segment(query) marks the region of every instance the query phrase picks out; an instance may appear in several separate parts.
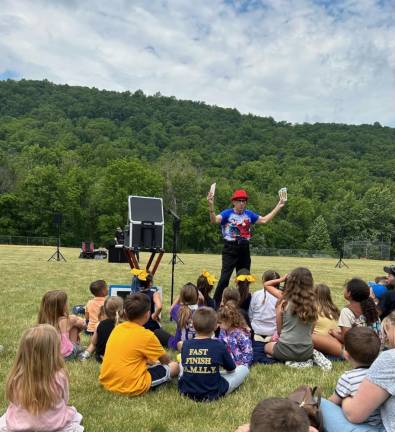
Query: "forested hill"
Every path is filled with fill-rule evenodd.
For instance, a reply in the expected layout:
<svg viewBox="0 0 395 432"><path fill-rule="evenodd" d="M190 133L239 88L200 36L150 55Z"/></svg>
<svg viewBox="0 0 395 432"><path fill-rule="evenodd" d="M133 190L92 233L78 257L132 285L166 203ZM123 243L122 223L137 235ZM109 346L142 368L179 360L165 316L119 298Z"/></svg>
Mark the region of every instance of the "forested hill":
<svg viewBox="0 0 395 432"><path fill-rule="evenodd" d="M196 102L178 100L173 97L147 96L141 91L120 93L65 85L55 85L47 81L0 81L0 234L29 235L53 235L52 216L54 211L64 212L63 244L78 244L81 240L92 239L101 244L113 236L114 228L127 222L127 195L164 196L166 206L176 211L182 217L182 249L187 250L213 250L219 243L218 227L209 225L206 194L211 182L217 181L216 210L226 208L233 188L245 187L250 195L249 208L264 214L276 204L278 188L288 186L289 201L279 217L268 225L256 229L254 243L271 247L325 249L338 246L339 238L389 238L394 226L394 172L395 162L394 129L379 125L306 124L296 125L275 121L270 117L242 115L235 109L225 109ZM170 237L171 219L167 217L166 237Z"/></svg>

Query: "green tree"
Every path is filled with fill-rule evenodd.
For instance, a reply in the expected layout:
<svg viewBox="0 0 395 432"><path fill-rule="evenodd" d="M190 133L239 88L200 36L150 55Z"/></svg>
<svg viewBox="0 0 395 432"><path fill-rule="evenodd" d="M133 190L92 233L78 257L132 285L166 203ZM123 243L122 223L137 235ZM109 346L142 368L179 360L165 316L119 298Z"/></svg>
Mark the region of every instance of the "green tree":
<svg viewBox="0 0 395 432"><path fill-rule="evenodd" d="M310 250L331 250L331 244L327 226L326 222L323 216L321 215L314 220L310 230L309 235L306 241L306 247Z"/></svg>

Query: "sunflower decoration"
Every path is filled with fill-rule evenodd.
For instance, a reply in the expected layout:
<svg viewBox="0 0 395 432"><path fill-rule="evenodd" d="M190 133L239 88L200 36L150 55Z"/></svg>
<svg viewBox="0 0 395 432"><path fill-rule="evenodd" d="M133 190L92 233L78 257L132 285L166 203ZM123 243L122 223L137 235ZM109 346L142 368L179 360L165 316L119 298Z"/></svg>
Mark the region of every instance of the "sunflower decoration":
<svg viewBox="0 0 395 432"><path fill-rule="evenodd" d="M210 286L213 286L216 281L217 281L214 276L215 275L212 275L207 271L206 270L202 272L202 276L206 278L207 281Z"/></svg>
<svg viewBox="0 0 395 432"><path fill-rule="evenodd" d="M141 281L146 281L149 274L145 269L141 269L133 268L131 271L131 273L135 276Z"/></svg>
<svg viewBox="0 0 395 432"><path fill-rule="evenodd" d="M242 275L238 275L235 279L236 282L242 282L247 281L250 283L256 282L256 277L255 275L247 274L240 274Z"/></svg>

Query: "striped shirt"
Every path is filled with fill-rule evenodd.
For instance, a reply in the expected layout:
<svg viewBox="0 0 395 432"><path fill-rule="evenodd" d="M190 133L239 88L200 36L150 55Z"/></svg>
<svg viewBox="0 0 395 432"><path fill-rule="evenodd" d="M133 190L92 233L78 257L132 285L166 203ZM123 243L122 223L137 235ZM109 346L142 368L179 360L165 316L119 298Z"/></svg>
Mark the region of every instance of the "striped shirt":
<svg viewBox="0 0 395 432"><path fill-rule="evenodd" d="M359 367L343 373L339 379L336 386L335 391L338 396L343 399L349 396L353 396L357 391L359 386L367 374L368 368ZM369 425L376 426L381 426L382 424L379 408L370 415L366 421Z"/></svg>

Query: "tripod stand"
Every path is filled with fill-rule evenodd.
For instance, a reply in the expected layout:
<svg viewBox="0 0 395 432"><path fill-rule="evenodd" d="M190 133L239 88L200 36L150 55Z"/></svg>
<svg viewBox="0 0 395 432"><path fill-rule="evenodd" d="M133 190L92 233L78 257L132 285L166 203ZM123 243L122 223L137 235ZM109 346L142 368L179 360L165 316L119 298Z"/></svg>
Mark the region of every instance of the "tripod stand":
<svg viewBox="0 0 395 432"><path fill-rule="evenodd" d="M171 210L168 211L173 217L173 225L172 248L172 257L169 263L173 264L172 265L171 278L171 304L173 304L174 285L174 281L175 265L178 263L184 264L181 258L177 255L177 251L178 235L180 230L181 220L178 215Z"/></svg>
<svg viewBox="0 0 395 432"><path fill-rule="evenodd" d="M60 261L62 260L66 262L66 260L62 253L60 251L60 235L61 229L62 215L61 213L57 213L56 215L55 213L53 220L54 222L57 226L57 246L56 250L53 254L48 260L49 261L53 260Z"/></svg>
<svg viewBox="0 0 395 432"><path fill-rule="evenodd" d="M344 266L348 268L350 267L344 262L343 257L343 249L340 249L339 254L339 259L335 266L335 268L340 268Z"/></svg>

